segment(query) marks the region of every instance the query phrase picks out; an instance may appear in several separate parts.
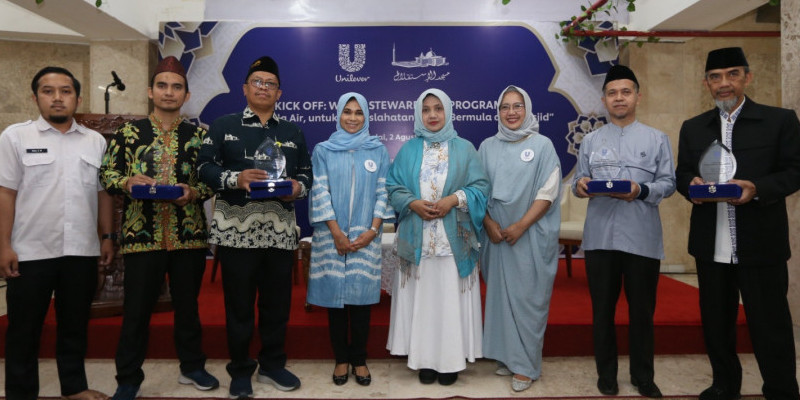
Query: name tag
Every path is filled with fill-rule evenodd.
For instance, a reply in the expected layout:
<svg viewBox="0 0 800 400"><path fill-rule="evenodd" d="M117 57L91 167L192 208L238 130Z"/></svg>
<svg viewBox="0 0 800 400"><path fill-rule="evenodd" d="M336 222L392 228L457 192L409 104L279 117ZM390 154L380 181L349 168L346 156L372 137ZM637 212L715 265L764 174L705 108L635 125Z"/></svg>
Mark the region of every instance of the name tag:
<svg viewBox="0 0 800 400"><path fill-rule="evenodd" d="M49 149L45 148L28 148L30 149L26 149L26 153L31 154L36 154L47 153Z"/></svg>

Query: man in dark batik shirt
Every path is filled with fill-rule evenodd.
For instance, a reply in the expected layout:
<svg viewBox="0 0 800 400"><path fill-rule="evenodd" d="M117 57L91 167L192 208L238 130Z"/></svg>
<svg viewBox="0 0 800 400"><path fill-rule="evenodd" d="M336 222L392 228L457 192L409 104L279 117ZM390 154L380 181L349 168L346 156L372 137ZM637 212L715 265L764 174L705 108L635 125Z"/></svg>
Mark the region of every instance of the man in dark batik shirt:
<svg viewBox="0 0 800 400"><path fill-rule="evenodd" d="M297 239L294 200L306 196L311 187L312 175L310 158L303 134L299 127L274 115L275 105L281 95L278 65L269 57L261 57L250 65L243 87L248 106L243 112L220 117L212 125L200 151L198 162L201 179L217 192L209 242L217 245L222 271L229 352L232 357L227 369L232 378L230 389L230 398L246 398L253 395L251 377L259 365L257 380L285 391L297 389L300 385L299 379L285 368L286 358L284 346L291 296L291 272L294 260L293 251L297 246ZM292 183L292 194L258 201L249 197L250 182L267 180L267 172L254 168L253 153L268 136L281 148L286 160L284 178ZM261 345L257 363L248 352L254 326L254 304L258 298L258 323Z"/></svg>

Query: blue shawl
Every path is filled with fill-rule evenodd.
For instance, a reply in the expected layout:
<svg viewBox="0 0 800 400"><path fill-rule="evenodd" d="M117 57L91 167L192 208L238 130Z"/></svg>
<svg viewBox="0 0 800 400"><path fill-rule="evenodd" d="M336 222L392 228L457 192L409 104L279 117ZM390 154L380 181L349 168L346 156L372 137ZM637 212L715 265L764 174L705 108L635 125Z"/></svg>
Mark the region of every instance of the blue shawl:
<svg viewBox="0 0 800 400"><path fill-rule="evenodd" d="M465 278L471 274L477 263L479 254L479 239L486 210L487 198L490 191L490 185L474 147L471 142L456 136L448 141L448 173L442 196L448 196L458 190L463 190L466 194L469 212L465 213L454 207L443 218L443 223L460 277ZM409 208L411 202L420 198L420 184L419 179L423 154L424 138L416 137L403 145L390 168L386 183L391 204L398 213L397 252L399 257L414 265L419 265L421 257L423 219Z"/></svg>

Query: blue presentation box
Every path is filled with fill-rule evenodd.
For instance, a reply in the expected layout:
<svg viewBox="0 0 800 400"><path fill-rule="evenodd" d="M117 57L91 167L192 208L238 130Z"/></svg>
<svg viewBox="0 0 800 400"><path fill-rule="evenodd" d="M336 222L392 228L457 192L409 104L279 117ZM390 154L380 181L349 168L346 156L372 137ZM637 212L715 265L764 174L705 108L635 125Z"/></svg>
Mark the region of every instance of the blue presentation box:
<svg viewBox="0 0 800 400"><path fill-rule="evenodd" d="M173 200L183 196L183 188L179 186L169 185L132 185L131 197L138 199L161 200Z"/></svg>
<svg viewBox="0 0 800 400"><path fill-rule="evenodd" d="M740 198L742 194L742 188L735 184L726 183L728 184L714 184L692 185L689 186L689 197L694 200L705 202L715 202L726 201Z"/></svg>
<svg viewBox="0 0 800 400"><path fill-rule="evenodd" d="M273 197L287 196L292 194L292 183L288 180L280 180L276 181L250 182L250 198L255 199L261 199Z"/></svg>
<svg viewBox="0 0 800 400"><path fill-rule="evenodd" d="M587 184L587 193L595 195L600 195L621 194L630 193L631 189L631 181L627 180L590 180Z"/></svg>

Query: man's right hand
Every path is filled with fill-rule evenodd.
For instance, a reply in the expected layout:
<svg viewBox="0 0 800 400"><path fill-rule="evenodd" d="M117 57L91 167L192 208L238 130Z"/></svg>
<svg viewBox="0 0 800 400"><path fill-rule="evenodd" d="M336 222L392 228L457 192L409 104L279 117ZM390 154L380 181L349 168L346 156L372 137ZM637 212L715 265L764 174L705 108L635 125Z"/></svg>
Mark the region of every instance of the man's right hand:
<svg viewBox="0 0 800 400"><path fill-rule="evenodd" d="M151 186L157 184L156 180L151 177L142 174L138 174L129 178L125 183L125 189L128 193L132 193L132 186L137 185L149 185Z"/></svg>
<svg viewBox="0 0 800 400"><path fill-rule="evenodd" d="M689 184L690 186L695 185L699 185L710 184L714 182L705 182L701 177L695 176ZM690 199L690 201L694 204L699 205L703 204L703 202L699 200L695 199Z"/></svg>
<svg viewBox="0 0 800 400"><path fill-rule="evenodd" d="M577 181L576 186L576 193L577 197L582 198L592 197L594 195L592 195L587 192L588 188L587 183L592 179L588 177L582 177Z"/></svg>
<svg viewBox="0 0 800 400"><path fill-rule="evenodd" d="M0 277L7 279L16 277L20 277L18 266L18 257L16 252L9 246L3 246L0 250Z"/></svg>
<svg viewBox="0 0 800 400"><path fill-rule="evenodd" d="M250 183L258 181L264 181L268 179L266 171L259 169L247 169L240 172L237 178L237 186L239 189L243 189L249 192L251 191L250 187Z"/></svg>

